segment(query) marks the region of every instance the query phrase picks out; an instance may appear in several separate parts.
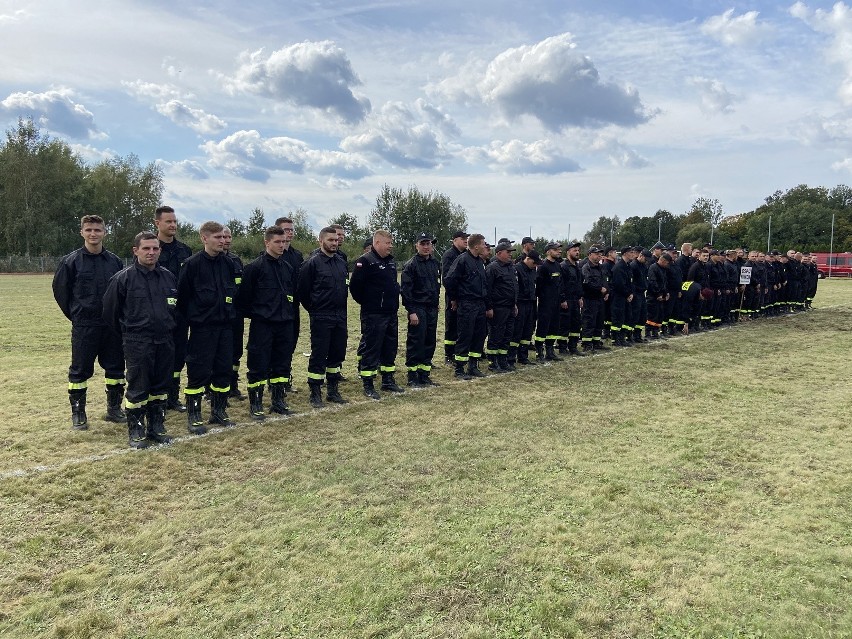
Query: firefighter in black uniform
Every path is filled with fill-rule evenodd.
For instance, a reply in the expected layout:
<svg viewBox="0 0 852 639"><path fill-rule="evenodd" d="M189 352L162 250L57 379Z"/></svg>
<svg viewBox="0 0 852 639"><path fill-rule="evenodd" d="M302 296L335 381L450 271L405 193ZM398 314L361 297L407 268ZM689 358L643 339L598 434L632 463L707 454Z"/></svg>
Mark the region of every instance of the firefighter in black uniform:
<svg viewBox="0 0 852 639"><path fill-rule="evenodd" d="M626 339L628 333L632 338L632 323L630 319L630 308L634 295L630 263L635 257L634 247L626 246L621 249L621 255L616 261L612 268L610 277L611 329L612 342L614 346L623 347L632 346L632 341Z"/></svg>
<svg viewBox="0 0 852 639"><path fill-rule="evenodd" d="M684 318L688 323L688 328L696 332L702 329L709 329L712 318L712 297L705 291L710 291L710 257L708 249L701 249L698 260L691 266L684 283L689 282L696 282L705 293L697 302L699 307L697 312L690 307L684 307Z"/></svg>
<svg viewBox="0 0 852 639"><path fill-rule="evenodd" d="M245 317L240 309L236 308L236 316L232 323L232 370L228 397L242 401L246 397L239 391L239 377L240 361L242 357L245 331ZM229 227L225 226L223 230L225 241L223 254L234 261L238 273L236 280L238 287L242 278L243 264L242 259L236 254L230 251L232 240L232 233Z"/></svg>
<svg viewBox="0 0 852 639"><path fill-rule="evenodd" d="M722 319L722 307L726 281L726 276L723 262L724 258L718 250L712 249L710 252L710 287L713 291L711 327L716 329L721 325Z"/></svg>
<svg viewBox="0 0 852 639"><path fill-rule="evenodd" d="M169 206L161 206L156 209L154 222L161 249L158 264L171 272L177 281L182 263L192 255L192 251L187 245L176 238L177 228L177 219L173 208ZM168 409L180 412L185 412L186 408L180 400L180 376L185 363L187 342L189 326L185 319L178 312L175 318L176 323L173 333L175 360L173 366L173 378L169 388L167 404Z"/></svg>
<svg viewBox="0 0 852 639"><path fill-rule="evenodd" d="M342 363L345 358L347 339L347 328L348 272L346 262L337 254L338 242L337 230L326 226L319 234L320 250L305 261L299 273L296 297L309 314L311 350L307 375L311 394L310 404L317 409L323 406L322 391L323 380L328 380L329 394L338 393Z"/></svg>
<svg viewBox="0 0 852 639"><path fill-rule="evenodd" d="M444 283L445 291L445 317L444 338L445 360L448 364L454 365L455 348L457 337L457 311L451 307L449 295L446 291L446 283ZM451 247L444 252L441 261L441 270L442 278L446 276L454 262L466 250L469 234L460 230L454 233Z"/></svg>
<svg viewBox="0 0 852 639"><path fill-rule="evenodd" d="M643 331L646 327L648 318L646 294L648 271L648 261L652 253L647 249L637 247L638 253L630 265L633 282L634 296L632 303L633 339L634 344L648 341L643 336Z"/></svg>
<svg viewBox="0 0 852 639"><path fill-rule="evenodd" d="M588 252L587 259L581 269L583 280L583 293L584 303L582 313L582 321L581 340L583 349L586 353L596 350L606 351L611 349L604 345L602 335L604 323L604 302L609 296L609 291L600 264L603 250L596 246L591 246Z"/></svg>
<svg viewBox="0 0 852 639"><path fill-rule="evenodd" d="M724 263L725 273L725 292L726 298L724 307L725 313L723 320L726 323L732 323L736 321L735 313L737 308L738 299L739 271L736 261L737 252L732 249L726 251L726 258Z"/></svg>
<svg viewBox="0 0 852 639"><path fill-rule="evenodd" d="M604 249L600 265L604 278L605 286L611 290L612 272L617 256L615 247L608 246ZM612 296L610 293L604 301L603 307L604 311L604 325L602 335L603 340L609 339L612 335L612 321L611 314Z"/></svg>
<svg viewBox="0 0 852 639"><path fill-rule="evenodd" d="M405 392L395 381L395 360L398 348L398 314L400 295L395 258L391 253L393 242L391 234L385 230L378 230L373 235L372 250L359 258L355 263L350 283L350 291L353 298L361 307L360 319L363 348L360 364L360 373L365 395L372 399L381 399L374 386L374 378L381 373L381 390L399 393Z"/></svg>
<svg viewBox="0 0 852 639"><path fill-rule="evenodd" d="M483 235L473 234L468 237L467 250L454 261L448 273L444 273L444 284L451 308L457 315L458 327L454 358L455 364L455 376L464 380L485 376L478 367L478 361L482 356L487 329L486 322L494 312L489 309L488 293L485 266L482 258L487 250Z"/></svg>
<svg viewBox="0 0 852 639"><path fill-rule="evenodd" d="M284 253L280 257L292 267L297 277L304 260L302 253L291 245L295 230L294 221L288 217L281 217L275 220L275 225L284 231ZM300 333L300 321L299 302L296 298L294 306L294 316L292 324L293 332L293 338L290 344L289 352L285 354L285 360L286 368L283 372L285 393L298 392L292 382L292 359Z"/></svg>
<svg viewBox="0 0 852 639"><path fill-rule="evenodd" d="M177 283L172 273L157 263L161 250L157 236L150 232L141 232L135 237L133 245L134 264L120 272L111 279L103 300L103 320L123 337L123 346L127 367L126 409L129 445L137 449L146 448L152 443L168 443L172 440L165 429L165 412L169 388L173 380L174 350L172 332L174 328L177 298Z"/></svg>
<svg viewBox="0 0 852 639"><path fill-rule="evenodd" d="M247 348L247 384L251 417L259 422L265 419L263 404L264 385L268 385L271 399L270 412L287 415L290 411L286 401L285 382L288 378L293 350L294 332L292 325L295 319L295 294L298 272L283 256L285 250L286 232L276 225L265 229L264 239L265 253L247 265L243 271L238 295L240 316L251 318Z"/></svg>
<svg viewBox="0 0 852 639"><path fill-rule="evenodd" d="M576 242L569 245L566 250L566 257L560 264L561 274L560 281L563 291L565 307L560 309L560 326L559 330L560 340L565 340L564 346L560 343L559 352L577 356L586 355L578 347L581 335L581 316L583 301L582 275L579 260L581 243Z"/></svg>
<svg viewBox="0 0 852 639"><path fill-rule="evenodd" d="M562 245L554 241L545 246L545 258L542 265L538 267L536 281L537 309L537 321L535 335L535 346L539 362L550 361L563 361L557 354L554 347L559 329L559 317L560 309L564 301L561 283L561 271L559 262Z"/></svg>
<svg viewBox="0 0 852 639"><path fill-rule="evenodd" d="M489 361L489 371L503 373L515 370L508 360L508 352L517 313L518 284L516 270L511 256L512 244L507 242L497 244L495 248L495 258L486 268L486 278L493 315L488 321L488 343L486 351Z"/></svg>
<svg viewBox="0 0 852 639"><path fill-rule="evenodd" d="M674 263L678 256L678 252L673 245L668 245L667 250L670 257L671 267L666 271L669 297L666 303L666 312L668 323L668 334L672 336L684 332L685 322L681 317L682 311L681 305L683 281L680 269L676 267Z"/></svg>
<svg viewBox="0 0 852 639"><path fill-rule="evenodd" d="M659 339L666 319L666 307L669 296L667 271L671 266L671 257L666 253L661 253L656 261L648 268L648 275L646 296L648 309L648 318L647 323L651 331L650 339Z"/></svg>
<svg viewBox="0 0 852 639"><path fill-rule="evenodd" d="M102 317L102 299L110 278L124 268L122 260L102 247L106 230L103 219L96 215L86 215L81 218L81 235L84 239L84 246L61 258L52 282L54 298L65 316L72 322L71 341L72 353L68 376L68 389L72 415L72 427L77 430L88 429L86 406L88 380L93 376L95 358L104 370L107 399L106 421L123 423L126 417L120 406L124 390L124 359L120 334L107 327Z"/></svg>
<svg viewBox="0 0 852 639"><path fill-rule="evenodd" d="M432 359L436 348L436 338L441 282L440 266L433 256L435 239L428 233L419 233L415 242L416 254L404 265L401 276L401 296L408 320L406 351L407 383L412 387L437 386L431 378Z"/></svg>
<svg viewBox="0 0 852 639"><path fill-rule="evenodd" d="M518 283L518 313L515 319L513 334L510 343L507 360L512 366L516 362L522 365L533 365L537 363L529 359L529 350L535 326L536 306L536 291L535 280L538 266L543 262L536 250L530 250L515 266L516 276Z"/></svg>
<svg viewBox="0 0 852 639"><path fill-rule="evenodd" d="M207 431L202 419L201 400L206 388L210 391L211 413L209 423L229 426L233 425L226 410L232 367L232 324L236 314L235 303L238 273L234 261L225 256L223 225L210 221L201 225L200 232L204 250L187 259L183 264L178 281L178 310L189 323L190 334L187 346L187 385L185 389L189 433L202 434Z"/></svg>

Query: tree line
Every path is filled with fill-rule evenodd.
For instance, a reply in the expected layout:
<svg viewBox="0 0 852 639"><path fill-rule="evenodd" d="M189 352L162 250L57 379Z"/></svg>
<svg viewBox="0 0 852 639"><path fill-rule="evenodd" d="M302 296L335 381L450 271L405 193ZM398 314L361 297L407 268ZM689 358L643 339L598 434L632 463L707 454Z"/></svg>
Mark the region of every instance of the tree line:
<svg viewBox="0 0 852 639"><path fill-rule="evenodd" d="M43 134L31 119L19 119L0 145L0 255L33 257L64 255L79 246L79 218L88 212L103 216L107 225L106 248L128 258L133 237L140 229L152 229L153 210L162 202L164 187L162 168L153 162L143 166L135 155L106 159L89 167L65 142ZM618 216L601 216L582 239L585 244L635 245L649 247L659 240L678 245L686 241L701 244L709 242L720 248L739 246L757 249L771 247L816 251L829 251L832 220L834 216L834 250L852 250L852 188L842 184L833 188L801 186L773 193L755 210L726 217L718 200L701 197L682 215L660 210L650 216L630 216L622 221ZM443 193L420 191L415 185L403 190L384 184L365 223L345 211L327 221L345 228L347 240L342 248L353 260L360 254L363 241L376 228L387 228L395 237L395 254L401 262L412 255L415 236L424 229L434 233L440 250L450 245L453 231L468 228L467 211ZM249 260L263 249L263 229L275 219L267 220L262 208L254 208L245 220L235 217L226 221L234 237L232 251ZM316 233L304 208L286 213L295 223L294 247L309 253L316 245ZM183 221L179 226L179 236L195 250L201 249L196 227ZM550 240L575 238L537 238L536 245L541 251Z"/></svg>

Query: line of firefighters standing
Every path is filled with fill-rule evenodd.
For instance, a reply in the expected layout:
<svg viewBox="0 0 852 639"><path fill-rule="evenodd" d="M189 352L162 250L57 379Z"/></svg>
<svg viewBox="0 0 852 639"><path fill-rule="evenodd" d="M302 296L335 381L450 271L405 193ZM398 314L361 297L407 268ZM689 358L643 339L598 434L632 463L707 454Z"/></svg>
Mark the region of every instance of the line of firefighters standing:
<svg viewBox="0 0 852 639"><path fill-rule="evenodd" d="M254 420L265 420L264 389L270 390L270 413L288 414L287 393L292 391L292 360L299 334L301 305L309 314L310 348L307 377L311 406L347 402L339 392L347 344L347 310L349 294L360 306L361 334L357 352L358 370L365 397L380 400L379 392L404 393L395 378L401 302L407 322L405 367L408 387L438 386L431 378L442 287L445 311L444 355L459 379L485 376L478 363L487 357L489 371L503 373L525 365L561 360L563 355L583 356L613 346L624 347L654 339L716 327L735 320L808 308L816 291L817 269L807 255L749 252L747 261L742 250L720 251L683 244L680 254L671 246L607 248L592 246L581 261L579 244L550 243L539 256L530 237L522 239L520 256L513 258L513 243L504 237L492 248L481 235L458 231L440 263L434 255L434 237L425 231L415 239L415 253L398 274L390 232L376 230L349 273L347 256L339 250L345 233L339 225L321 229L318 248L306 259L292 245L294 221L286 216L264 231L264 253L246 265L229 251L230 232L218 222L205 222L200 228L203 250L193 255L189 247L176 239L177 223L173 208L157 208L154 232L139 232L133 243L134 263L128 267L102 246L105 224L98 216L84 216L80 224L85 246L62 258L52 286L59 306L72 323L72 360L68 376L73 429L87 429L86 390L96 357L105 371L108 421L127 421L130 446L136 448L172 441L165 428L166 409L187 413L188 432L202 435L207 429L201 413L204 396L210 399L210 424L233 426L227 411L229 399L244 399L238 387L246 318L250 319L246 358L249 413ZM186 364L185 406L180 400L180 375Z"/></svg>

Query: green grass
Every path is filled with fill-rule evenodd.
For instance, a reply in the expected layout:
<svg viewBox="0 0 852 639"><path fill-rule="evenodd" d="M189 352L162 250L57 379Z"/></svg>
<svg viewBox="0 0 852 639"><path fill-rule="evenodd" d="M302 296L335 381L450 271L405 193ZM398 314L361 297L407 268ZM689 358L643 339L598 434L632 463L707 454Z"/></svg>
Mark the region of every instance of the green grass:
<svg viewBox="0 0 852 639"><path fill-rule="evenodd" d="M244 404L231 411L241 426L163 448L125 454L126 431L98 419L104 399L92 392L89 432L71 432L65 390L69 329L49 295L49 277L5 276L0 278L0 390L4 420L0 444L0 636L23 637L852 637L852 492L849 357L852 346L852 281L821 282L815 311L474 382L454 382L445 367L435 373L442 387L376 402L362 401L356 381L341 386L351 406L310 413L304 388L291 403L303 416L250 425ZM169 430L184 433L184 419L170 413Z"/></svg>

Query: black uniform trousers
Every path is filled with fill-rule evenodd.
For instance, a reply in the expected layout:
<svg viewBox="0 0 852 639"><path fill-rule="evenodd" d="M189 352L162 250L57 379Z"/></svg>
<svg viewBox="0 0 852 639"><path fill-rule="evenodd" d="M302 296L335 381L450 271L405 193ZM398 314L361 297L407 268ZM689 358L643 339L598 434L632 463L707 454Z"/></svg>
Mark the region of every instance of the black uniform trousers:
<svg viewBox="0 0 852 639"><path fill-rule="evenodd" d="M666 321L666 312L667 302L662 300L658 300L656 295L648 294L646 295L647 303L647 309L648 315L647 324L655 328L661 328Z"/></svg>
<svg viewBox="0 0 852 639"><path fill-rule="evenodd" d="M309 385L322 385L324 379L337 380L341 379L341 367L345 357L348 334L346 316L345 311L333 314L310 315L310 332L311 354L309 359L307 376Z"/></svg>
<svg viewBox="0 0 852 639"><path fill-rule="evenodd" d="M583 343L590 343L594 341L602 342L602 335L604 324L604 301L601 299L590 299L586 298L584 302L582 313L582 320L581 339Z"/></svg>
<svg viewBox="0 0 852 639"><path fill-rule="evenodd" d="M538 308L538 314L535 335L535 341L541 343L547 340L554 340L558 338L559 324L559 312L560 310L558 298L553 298L543 297L539 299Z"/></svg>
<svg viewBox="0 0 852 639"><path fill-rule="evenodd" d="M291 321L275 322L258 319L252 319L250 323L247 350L247 388L253 388L261 386L267 383L288 383L289 375L294 344L294 331Z"/></svg>
<svg viewBox="0 0 852 639"><path fill-rule="evenodd" d="M631 320L633 325L633 329L641 331L645 327L648 317L648 313L646 297L644 289L635 293L633 300L631 303Z"/></svg>
<svg viewBox="0 0 852 639"><path fill-rule="evenodd" d="M362 313L360 318L361 322L361 332L363 344L362 355L360 362L360 376L365 377L375 376L379 373L393 373L395 369L395 360L398 349L398 313Z"/></svg>
<svg viewBox="0 0 852 639"><path fill-rule="evenodd" d="M232 370L236 373L240 367L240 361L242 357L244 348L245 319L241 317L234 320L232 324Z"/></svg>
<svg viewBox="0 0 852 639"><path fill-rule="evenodd" d="M179 378L186 361L189 326L185 319L177 313L175 318L176 322L175 326L172 332L172 337L174 348L173 377Z"/></svg>
<svg viewBox="0 0 852 639"><path fill-rule="evenodd" d="M485 301L481 300L462 300L458 302L457 315L457 338L455 346L455 362L467 362L470 358L477 359L482 357L487 330Z"/></svg>
<svg viewBox="0 0 852 639"><path fill-rule="evenodd" d="M624 295L615 294L611 295L610 316L611 325L610 329L614 337L622 331L630 328L627 321L628 305L627 299Z"/></svg>
<svg viewBox="0 0 852 639"><path fill-rule="evenodd" d="M439 309L435 307L411 307L411 312L417 313L418 321L417 325L408 324L406 342L406 365L409 372L418 370L431 371L433 358L436 347L436 335Z"/></svg>
<svg viewBox="0 0 852 639"><path fill-rule="evenodd" d="M517 305L518 309L518 313L515 319L512 336L510 342L510 346L530 346L535 325L536 309L536 305L535 301L526 301L520 300Z"/></svg>
<svg viewBox="0 0 852 639"><path fill-rule="evenodd" d="M445 312L444 317L445 321L444 332L444 342L445 348L453 348L456 344L458 333L458 312L451 309L449 297L445 296Z"/></svg>
<svg viewBox="0 0 852 639"><path fill-rule="evenodd" d="M487 320L488 340L488 345L486 351L488 355L507 355L514 328L515 321L514 306L510 307L493 307L493 317Z"/></svg>
<svg viewBox="0 0 852 639"><path fill-rule="evenodd" d="M186 363L188 379L185 390L186 395L203 393L207 386L212 392L229 392L232 367L232 327L230 322L222 324L191 326L187 349Z"/></svg>
<svg viewBox="0 0 852 639"><path fill-rule="evenodd" d="M130 409L141 408L151 401L166 400L172 380L174 357L174 345L170 335L166 340L155 342L149 339L129 337L125 336L123 343L127 369L126 374L127 383L126 394L126 408Z"/></svg>
<svg viewBox="0 0 852 639"><path fill-rule="evenodd" d="M71 339L71 363L68 374L69 390L81 390L87 388L87 380L94 375L94 364L96 359L104 371L106 385L121 385L125 383L124 376L125 362L121 337L105 325L95 326L84 326L72 324Z"/></svg>
<svg viewBox="0 0 852 639"><path fill-rule="evenodd" d="M559 318L559 327L558 332L560 341L572 342L578 340L581 336L581 311L579 303L579 299L569 299L567 302L567 310L560 307Z"/></svg>

